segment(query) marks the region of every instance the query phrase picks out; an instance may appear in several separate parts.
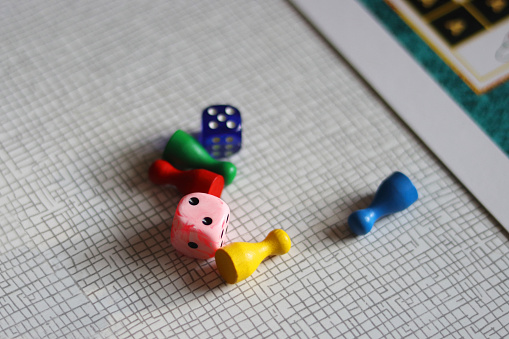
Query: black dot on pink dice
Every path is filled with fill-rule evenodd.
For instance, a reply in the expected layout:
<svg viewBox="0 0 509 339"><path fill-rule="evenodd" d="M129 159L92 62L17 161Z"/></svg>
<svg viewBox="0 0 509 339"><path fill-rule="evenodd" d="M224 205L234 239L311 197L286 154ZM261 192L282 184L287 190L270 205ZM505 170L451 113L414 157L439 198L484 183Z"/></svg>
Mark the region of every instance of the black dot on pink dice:
<svg viewBox="0 0 509 339"><path fill-rule="evenodd" d="M189 247L194 249L198 248L198 245L197 244L193 242L189 242L188 245Z"/></svg>
<svg viewBox="0 0 509 339"><path fill-rule="evenodd" d="M189 204L193 205L197 205L199 203L199 199L195 197L193 197L189 199Z"/></svg>
<svg viewBox="0 0 509 339"><path fill-rule="evenodd" d="M212 219L209 217L205 217L204 219L203 217L202 223L205 225L210 225L212 223Z"/></svg>

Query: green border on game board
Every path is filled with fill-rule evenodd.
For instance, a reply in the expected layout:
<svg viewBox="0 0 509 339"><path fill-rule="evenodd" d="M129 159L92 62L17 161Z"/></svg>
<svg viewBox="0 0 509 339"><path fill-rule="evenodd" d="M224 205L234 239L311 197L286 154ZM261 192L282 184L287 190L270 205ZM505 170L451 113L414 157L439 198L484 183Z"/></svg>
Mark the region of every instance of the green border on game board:
<svg viewBox="0 0 509 339"><path fill-rule="evenodd" d="M509 82L504 83L481 95L475 94L468 86L399 16L382 0L359 0L365 7L369 9L396 38L433 77L442 87L469 115L491 138L509 157Z"/></svg>

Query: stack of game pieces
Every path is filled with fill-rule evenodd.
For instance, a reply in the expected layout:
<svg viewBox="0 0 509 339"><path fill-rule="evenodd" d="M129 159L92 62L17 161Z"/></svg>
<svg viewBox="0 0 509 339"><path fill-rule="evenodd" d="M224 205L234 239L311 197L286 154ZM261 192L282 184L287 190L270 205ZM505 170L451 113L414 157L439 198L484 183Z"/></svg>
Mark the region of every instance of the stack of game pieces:
<svg viewBox="0 0 509 339"><path fill-rule="evenodd" d="M184 194L195 192L201 192L215 195L220 197L224 184L229 185L235 177L236 173L236 167L232 163L219 161L212 158L198 141L188 134L181 130L177 130L170 139L167 144L163 154L163 159L157 161L152 164L149 170L149 174L150 180L156 184L170 184L174 185Z"/></svg>
<svg viewBox="0 0 509 339"><path fill-rule="evenodd" d="M185 195L178 204L172 225L171 236L172 245L181 253L194 258L205 259L213 257L217 249L222 246L224 237L226 233L229 219L229 206L220 198L224 184L231 184L236 174L236 168L234 164L213 159L199 142L190 135L178 129L169 140L163 154L163 158L154 162L149 169L149 179L156 184L170 184L176 186L179 191Z"/></svg>
<svg viewBox="0 0 509 339"><path fill-rule="evenodd" d="M220 198L224 186L233 182L236 174L236 167L232 163L215 159L228 156L238 151L241 146L241 125L240 112L231 105L217 105L208 107L202 112L202 127L201 144L190 135L180 130L176 131L166 145L162 159L155 161L149 168L149 179L156 184L168 184L176 186L179 191L185 195L180 201L174 216L171 231L171 242L177 251L187 256L199 259L207 259L215 256L218 269L222 277L229 283L235 283L244 279L251 275L265 257L277 254L283 254L289 251L291 244L289 236L282 230L272 231L264 241L255 244L241 243L233 243L222 248L228 228L230 210L227 204Z"/></svg>

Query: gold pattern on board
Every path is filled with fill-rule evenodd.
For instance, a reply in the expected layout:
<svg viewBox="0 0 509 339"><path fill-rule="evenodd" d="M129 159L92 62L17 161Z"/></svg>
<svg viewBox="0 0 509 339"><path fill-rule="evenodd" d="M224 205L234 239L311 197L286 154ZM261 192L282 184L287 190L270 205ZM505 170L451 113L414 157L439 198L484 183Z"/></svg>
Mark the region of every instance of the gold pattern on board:
<svg viewBox="0 0 509 339"><path fill-rule="evenodd" d="M486 4L491 8L494 13L499 13L505 9L508 5L508 4L507 0L486 0Z"/></svg>
<svg viewBox="0 0 509 339"><path fill-rule="evenodd" d="M466 28L467 26L465 20L461 19L453 19L455 20L450 20L445 23L444 25L446 29L450 31L452 36L458 36L462 34Z"/></svg>
<svg viewBox="0 0 509 339"><path fill-rule="evenodd" d="M420 1L422 4L424 8L429 8L433 6L438 1L436 0L420 0Z"/></svg>

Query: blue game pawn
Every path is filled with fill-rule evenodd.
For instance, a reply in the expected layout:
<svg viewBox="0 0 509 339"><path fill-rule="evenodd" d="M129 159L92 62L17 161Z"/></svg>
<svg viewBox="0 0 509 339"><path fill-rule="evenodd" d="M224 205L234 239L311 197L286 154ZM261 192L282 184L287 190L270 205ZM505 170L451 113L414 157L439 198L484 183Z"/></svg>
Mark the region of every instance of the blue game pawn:
<svg viewBox="0 0 509 339"><path fill-rule="evenodd" d="M378 219L387 215L401 211L407 208L415 202L418 198L417 190L409 178L400 172L394 172L381 183L376 192L373 200L368 208L356 211L349 216L348 221L349 226L352 232L358 235L363 235L369 233L374 224Z"/></svg>

